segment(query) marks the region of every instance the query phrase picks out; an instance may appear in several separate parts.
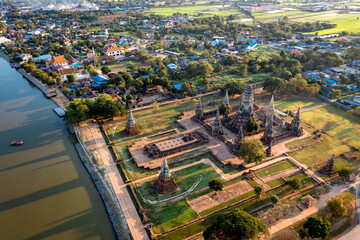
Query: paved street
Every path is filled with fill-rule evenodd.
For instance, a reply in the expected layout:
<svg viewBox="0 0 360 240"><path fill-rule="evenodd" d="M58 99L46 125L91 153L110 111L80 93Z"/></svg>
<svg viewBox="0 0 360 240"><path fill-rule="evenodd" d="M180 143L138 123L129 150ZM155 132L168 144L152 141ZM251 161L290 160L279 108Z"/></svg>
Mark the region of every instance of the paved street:
<svg viewBox="0 0 360 240"><path fill-rule="evenodd" d="M96 144L96 152L100 155L106 169L107 175L109 178L116 194L118 200L125 217L131 233L132 237L136 240L147 240L149 239L144 227L132 201L129 194L112 157L104 140L100 131L99 127L95 124L88 122L87 125L82 127L89 130Z"/></svg>

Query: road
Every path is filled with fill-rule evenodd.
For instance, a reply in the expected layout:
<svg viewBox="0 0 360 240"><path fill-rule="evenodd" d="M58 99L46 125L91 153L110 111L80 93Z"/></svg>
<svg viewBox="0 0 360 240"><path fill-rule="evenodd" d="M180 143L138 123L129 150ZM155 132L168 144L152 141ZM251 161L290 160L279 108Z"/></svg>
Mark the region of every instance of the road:
<svg viewBox="0 0 360 240"><path fill-rule="evenodd" d="M119 202L132 236L136 240L148 240L149 238L142 223L137 211L126 188L126 186L122 179L115 163L102 136L101 132L98 125L88 122L86 126L83 126L90 131L94 141L96 145L96 150L101 157L102 160L106 169L107 175L114 189L116 195Z"/></svg>

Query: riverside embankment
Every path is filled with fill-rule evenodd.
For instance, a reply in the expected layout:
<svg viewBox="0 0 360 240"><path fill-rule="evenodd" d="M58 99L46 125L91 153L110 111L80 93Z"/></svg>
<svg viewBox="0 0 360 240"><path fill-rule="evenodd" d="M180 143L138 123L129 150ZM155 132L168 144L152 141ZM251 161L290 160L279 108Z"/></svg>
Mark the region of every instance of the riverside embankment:
<svg viewBox="0 0 360 240"><path fill-rule="evenodd" d="M89 174L80 160L74 148L76 141L73 135L69 134L63 122L52 110L55 106L54 102L47 100L39 90L24 80L22 76L14 69L4 59L0 58L0 70L2 74L0 81L0 144L1 148L0 157L0 180L2 184L2 190L0 194L0 231L2 235L1 239L75 239L115 239L116 236L100 195L95 187ZM10 140L24 140L24 145L20 147L13 147L9 146Z"/></svg>

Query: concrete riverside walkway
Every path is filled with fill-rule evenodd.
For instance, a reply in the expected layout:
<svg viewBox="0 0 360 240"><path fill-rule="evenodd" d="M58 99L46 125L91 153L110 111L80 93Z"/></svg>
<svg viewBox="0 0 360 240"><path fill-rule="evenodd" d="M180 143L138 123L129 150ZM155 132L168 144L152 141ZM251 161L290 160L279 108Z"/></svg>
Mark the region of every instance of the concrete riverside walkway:
<svg viewBox="0 0 360 240"><path fill-rule="evenodd" d="M116 194L117 198L119 202L132 236L136 240L148 240L149 238L141 221L137 211L133 203L119 172L110 152L109 151L107 145L104 140L98 125L89 122L81 128L88 128L96 144L96 150L101 157L105 167L107 175L110 180Z"/></svg>

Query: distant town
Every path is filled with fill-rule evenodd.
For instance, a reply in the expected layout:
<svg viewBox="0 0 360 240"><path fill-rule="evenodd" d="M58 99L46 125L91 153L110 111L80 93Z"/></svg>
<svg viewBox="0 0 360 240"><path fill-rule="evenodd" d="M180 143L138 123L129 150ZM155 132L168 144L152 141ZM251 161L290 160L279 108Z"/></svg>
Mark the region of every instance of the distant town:
<svg viewBox="0 0 360 240"><path fill-rule="evenodd" d="M359 221L358 216L360 145L360 1L274 1L165 1L75 1L2 1L0 5L1 56L59 106L55 110L78 140L76 147L86 167L94 178L119 239L336 239L355 239Z"/></svg>

